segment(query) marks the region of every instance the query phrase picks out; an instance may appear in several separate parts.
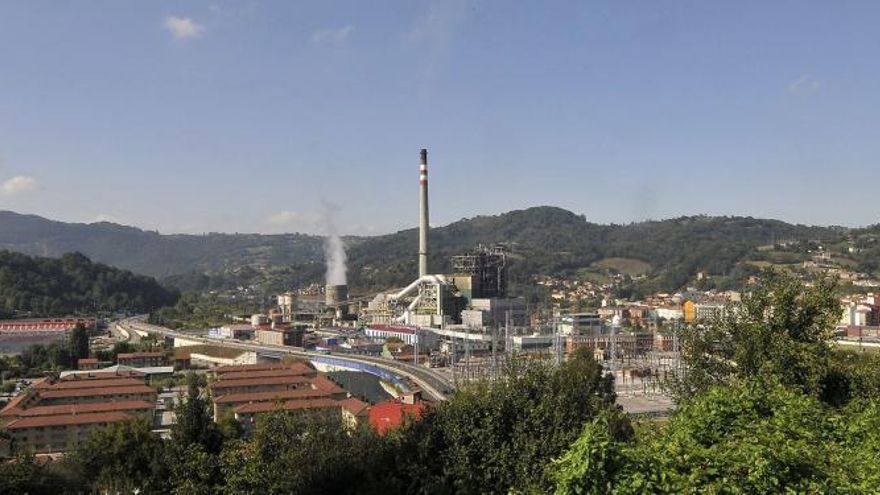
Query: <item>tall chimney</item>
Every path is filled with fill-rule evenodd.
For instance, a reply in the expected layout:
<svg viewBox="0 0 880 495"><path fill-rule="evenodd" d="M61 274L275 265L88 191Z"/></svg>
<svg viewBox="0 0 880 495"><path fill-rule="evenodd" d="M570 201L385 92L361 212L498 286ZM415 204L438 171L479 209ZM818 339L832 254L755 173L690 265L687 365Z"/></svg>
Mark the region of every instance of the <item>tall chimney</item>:
<svg viewBox="0 0 880 495"><path fill-rule="evenodd" d="M428 245L429 217L428 203L427 154L427 150L422 148L420 156L420 181L419 226L419 277L428 274L428 254L429 250Z"/></svg>

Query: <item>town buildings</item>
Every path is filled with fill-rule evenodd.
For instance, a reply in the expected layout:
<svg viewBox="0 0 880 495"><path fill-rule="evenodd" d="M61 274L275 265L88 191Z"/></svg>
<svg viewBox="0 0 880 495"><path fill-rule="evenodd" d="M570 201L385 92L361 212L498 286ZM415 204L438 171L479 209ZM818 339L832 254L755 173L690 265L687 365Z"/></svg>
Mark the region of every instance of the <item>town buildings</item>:
<svg viewBox="0 0 880 495"><path fill-rule="evenodd" d="M17 396L0 411L0 425L10 438L13 448L40 454L68 451L85 439L93 429L105 427L114 422L139 418L152 422L157 396L156 390L145 385L143 374L134 372L93 372L74 374L58 379L45 378L34 382L31 387Z"/></svg>

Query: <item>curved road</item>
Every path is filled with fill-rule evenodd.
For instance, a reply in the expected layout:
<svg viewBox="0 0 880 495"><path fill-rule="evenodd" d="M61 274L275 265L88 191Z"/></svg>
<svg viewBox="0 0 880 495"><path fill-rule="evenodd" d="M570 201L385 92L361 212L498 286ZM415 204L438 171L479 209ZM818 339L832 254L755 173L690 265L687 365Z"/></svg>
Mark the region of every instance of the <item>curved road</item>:
<svg viewBox="0 0 880 495"><path fill-rule="evenodd" d="M368 356L350 356L345 354L333 353L332 357L343 360L371 364L398 374L408 377L436 400L446 400L447 394L455 388L445 377L429 369L409 363ZM261 352L281 353L303 357L314 357L325 356L325 354L317 352L295 349L289 347L261 344L253 344L223 339L217 339L190 335L167 328L149 324L144 321L145 316L137 316L116 322L132 334L136 336L135 329L147 332L199 341L212 345Z"/></svg>

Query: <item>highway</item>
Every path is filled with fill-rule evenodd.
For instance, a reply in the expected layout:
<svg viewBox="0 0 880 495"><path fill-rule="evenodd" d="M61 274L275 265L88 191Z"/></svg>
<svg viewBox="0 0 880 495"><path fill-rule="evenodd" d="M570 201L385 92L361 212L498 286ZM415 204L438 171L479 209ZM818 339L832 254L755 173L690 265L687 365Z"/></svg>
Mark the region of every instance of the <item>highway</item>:
<svg viewBox="0 0 880 495"><path fill-rule="evenodd" d="M235 340L210 338L201 336L196 336L149 324L143 320L147 317L142 315L115 322L123 329L132 336L137 335L138 331L197 341L216 346L240 349L264 353L285 354L307 358L323 356L327 354L283 346L248 343ZM447 378L436 371L409 363L362 355L354 356L341 353L333 353L333 357L342 360L371 364L408 378L416 384L435 400L446 400L447 395L455 388Z"/></svg>

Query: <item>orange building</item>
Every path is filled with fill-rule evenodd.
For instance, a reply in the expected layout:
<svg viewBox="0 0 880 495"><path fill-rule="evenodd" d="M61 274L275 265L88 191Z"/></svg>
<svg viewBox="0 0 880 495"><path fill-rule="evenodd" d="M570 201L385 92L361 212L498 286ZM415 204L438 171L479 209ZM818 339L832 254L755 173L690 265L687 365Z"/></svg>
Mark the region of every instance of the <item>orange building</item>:
<svg viewBox="0 0 880 495"><path fill-rule="evenodd" d="M685 300L682 305L682 309L684 317L684 321L687 323L691 323L695 322L696 318L696 304L690 300Z"/></svg>

